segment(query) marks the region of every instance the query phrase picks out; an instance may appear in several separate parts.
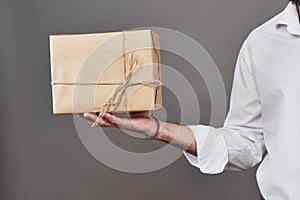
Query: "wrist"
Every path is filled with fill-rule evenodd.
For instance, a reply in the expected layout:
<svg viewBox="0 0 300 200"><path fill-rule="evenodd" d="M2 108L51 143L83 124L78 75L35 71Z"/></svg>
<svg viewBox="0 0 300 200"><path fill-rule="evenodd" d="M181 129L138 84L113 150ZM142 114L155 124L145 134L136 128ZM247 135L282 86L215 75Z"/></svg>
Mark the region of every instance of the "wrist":
<svg viewBox="0 0 300 200"><path fill-rule="evenodd" d="M166 122L162 121L159 120L154 117L150 117L146 119L145 118L144 125L146 126L143 126L137 130L135 131L144 134L145 136L149 138L153 137L153 139L160 140L166 142L172 141L173 137L172 136L169 132L164 126L166 125Z"/></svg>
<svg viewBox="0 0 300 200"><path fill-rule="evenodd" d="M169 130L168 123L164 121L159 121L160 125L160 129L158 134L156 138L158 140L169 143L173 141L174 137L172 133L173 132Z"/></svg>
<svg viewBox="0 0 300 200"><path fill-rule="evenodd" d="M152 117L151 116L151 121L148 128L145 132L146 137L150 137L150 138L162 141L167 142L171 141L172 140L170 134L166 131L164 127L165 123L166 122L162 121L156 119Z"/></svg>
<svg viewBox="0 0 300 200"><path fill-rule="evenodd" d="M143 133L148 137L152 137L156 134L156 136L159 135L155 133L160 130L158 130L160 124L157 123L160 123L159 120L155 121L157 120L152 117L149 118L148 126L144 129ZM157 137L153 138L153 139L157 139L155 138Z"/></svg>

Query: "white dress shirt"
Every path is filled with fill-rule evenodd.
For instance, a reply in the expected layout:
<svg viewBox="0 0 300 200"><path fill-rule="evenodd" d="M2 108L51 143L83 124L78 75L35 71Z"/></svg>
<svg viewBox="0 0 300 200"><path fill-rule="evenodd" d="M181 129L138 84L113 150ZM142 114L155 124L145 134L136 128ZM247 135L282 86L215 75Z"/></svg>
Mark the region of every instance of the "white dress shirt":
<svg viewBox="0 0 300 200"><path fill-rule="evenodd" d="M197 157L185 152L184 153L191 164L197 167L204 173L214 174L221 173L224 169L233 170L240 170L249 168L259 163L262 159L265 152L267 153L257 171L257 179L259 187L264 197L268 200L300 200L300 26L296 6L290 2L284 11L251 32L243 44L238 57L234 76L230 107L226 120L222 128L214 128L210 126L198 125L189 125L193 132L197 143Z"/></svg>

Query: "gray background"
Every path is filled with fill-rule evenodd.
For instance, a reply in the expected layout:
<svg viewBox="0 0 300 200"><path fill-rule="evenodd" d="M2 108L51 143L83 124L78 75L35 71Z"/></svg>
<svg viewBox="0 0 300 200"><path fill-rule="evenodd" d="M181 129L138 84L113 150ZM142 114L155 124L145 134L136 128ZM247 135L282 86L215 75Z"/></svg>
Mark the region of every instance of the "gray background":
<svg viewBox="0 0 300 200"><path fill-rule="evenodd" d="M103 32L149 26L159 26L178 30L192 37L205 47L217 64L224 79L228 96L230 94L233 72L238 51L242 42L251 30L276 14L283 9L287 2L286 0L221 0L217 1L207 0L106 0L53 0L49 1L37 0L18 1L14 0L1 0L0 9L0 42L1 46L0 63L1 68L0 77L0 107L1 111L0 130L0 182L0 199L11 200L70 199L74 200L85 199L91 200L98 199L236 199L250 200L258 199L259 193L255 180L255 168L242 172L227 172L217 176L210 176L202 174L182 157L167 168L149 174L127 174L113 170L100 163L91 156L82 144L76 132L71 115L55 116L51 114L51 95L48 35L58 33L76 33ZM150 144L140 139L133 139L116 131L109 130L110 138L123 148L127 147L142 152L161 145L158 141ZM192 78L199 97L199 104L202 108L200 123L207 123L210 115L208 93L201 77L196 81ZM164 90L164 103L169 114L168 120L176 122L180 114L175 101L170 101L173 96L169 91ZM167 53L163 53L163 62L182 70L187 76L189 68L187 63Z"/></svg>

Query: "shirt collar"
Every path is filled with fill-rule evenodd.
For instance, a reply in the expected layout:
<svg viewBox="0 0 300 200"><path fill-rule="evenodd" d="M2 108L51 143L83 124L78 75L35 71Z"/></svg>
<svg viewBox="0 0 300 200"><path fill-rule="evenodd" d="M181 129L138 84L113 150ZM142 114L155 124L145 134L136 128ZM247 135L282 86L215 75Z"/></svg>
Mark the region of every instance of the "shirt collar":
<svg viewBox="0 0 300 200"><path fill-rule="evenodd" d="M291 2L289 2L289 3L282 13L281 12L275 24L277 29L283 26L286 26L287 30L292 34L300 36L300 26L298 14L296 6Z"/></svg>

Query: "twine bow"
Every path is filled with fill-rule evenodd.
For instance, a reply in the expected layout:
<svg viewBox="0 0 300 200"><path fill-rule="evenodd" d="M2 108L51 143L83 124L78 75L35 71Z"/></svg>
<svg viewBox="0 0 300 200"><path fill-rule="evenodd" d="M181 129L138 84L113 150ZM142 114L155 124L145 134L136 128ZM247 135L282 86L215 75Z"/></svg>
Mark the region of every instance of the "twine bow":
<svg viewBox="0 0 300 200"><path fill-rule="evenodd" d="M107 100L105 104L101 105L99 112L100 112L98 117L94 123L93 122L92 127L97 126L104 115L104 113L108 112L109 108L112 107L114 108L110 112L114 112L120 104L125 92L127 88L132 86L141 85L151 87L156 87L162 85L161 81L157 80L145 81L141 81L133 83L130 83L131 77L132 79L133 74L137 68L138 62L137 56L133 53L132 52L130 57L129 64L129 69L130 69L127 75L125 74L124 73L125 79L124 84L116 88L113 93L111 97Z"/></svg>

